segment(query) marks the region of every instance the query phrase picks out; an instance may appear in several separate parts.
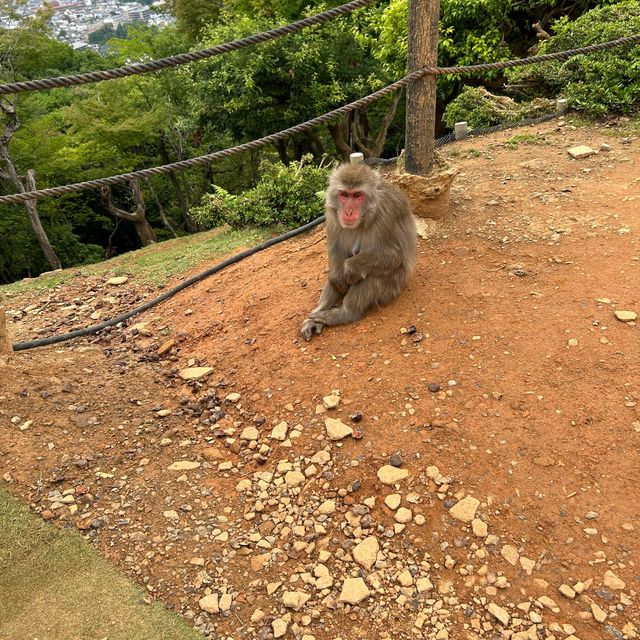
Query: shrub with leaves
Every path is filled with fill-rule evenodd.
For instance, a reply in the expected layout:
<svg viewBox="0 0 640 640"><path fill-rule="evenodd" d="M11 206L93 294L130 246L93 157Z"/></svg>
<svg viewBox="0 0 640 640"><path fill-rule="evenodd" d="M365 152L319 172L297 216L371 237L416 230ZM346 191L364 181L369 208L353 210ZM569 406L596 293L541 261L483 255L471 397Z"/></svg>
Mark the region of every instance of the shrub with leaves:
<svg viewBox="0 0 640 640"><path fill-rule="evenodd" d="M293 162L287 166L279 162L264 161L261 165L261 180L255 187L239 195L231 194L220 187L214 187L214 192L205 195L200 206L192 209L191 213L198 222L207 228L211 228L226 224L236 228L248 226L283 228L294 228L307 223L322 214L322 204L329 171L329 167L319 167L309 163L306 157L299 162Z"/></svg>
<svg viewBox="0 0 640 640"><path fill-rule="evenodd" d="M534 117L551 112L555 109L555 103L549 100L541 99L536 99L529 102L519 103L508 97L504 96L493 95L483 87L471 87L467 86L447 107L444 114L444 121L448 127L453 128L456 122L466 121L471 128L488 127L501 124L514 124L526 118Z"/></svg>
<svg viewBox="0 0 640 640"><path fill-rule="evenodd" d="M583 111L589 115L597 117L610 112L631 113L637 110L640 103L640 47L636 44L617 47L601 52L577 56L563 62L551 62L509 71L508 76L511 82L530 84L538 93L541 88L549 94L566 98L572 108ZM552 29L555 35L541 44L539 53L551 53L599 43L640 33L640 0L624 0L623 1L593 9L571 23L564 17L555 22Z"/></svg>

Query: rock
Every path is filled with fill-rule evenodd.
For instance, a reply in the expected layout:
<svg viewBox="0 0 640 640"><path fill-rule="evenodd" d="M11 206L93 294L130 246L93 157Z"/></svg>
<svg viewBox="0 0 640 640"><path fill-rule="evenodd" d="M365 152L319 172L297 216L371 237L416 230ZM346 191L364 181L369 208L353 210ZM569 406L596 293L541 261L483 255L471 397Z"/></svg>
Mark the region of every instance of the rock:
<svg viewBox="0 0 640 640"><path fill-rule="evenodd" d="M107 280L105 284L113 286L118 286L124 284L130 279L126 276L120 276L118 277L113 277Z"/></svg>
<svg viewBox="0 0 640 640"><path fill-rule="evenodd" d="M585 145L578 145L567 150L570 156L575 159L581 159L586 158L596 153L596 151L589 147Z"/></svg>
<svg viewBox="0 0 640 640"><path fill-rule="evenodd" d="M295 609L293 610L299 611L306 603L310 599L311 595L301 591L287 591L283 593L282 602L285 607Z"/></svg>
<svg viewBox="0 0 640 640"><path fill-rule="evenodd" d="M389 464L394 467L401 467L402 465L402 458L399 453L395 453L390 457L389 462Z"/></svg>
<svg viewBox="0 0 640 640"><path fill-rule="evenodd" d="M252 426L244 428L240 436L241 441L242 440L250 441L254 440L258 440L259 436L259 431L255 427Z"/></svg>
<svg viewBox="0 0 640 640"><path fill-rule="evenodd" d="M602 623L606 621L607 615L605 611L598 605L594 601L591 604L591 611L596 621Z"/></svg>
<svg viewBox="0 0 640 640"><path fill-rule="evenodd" d="M180 377L185 380L190 381L194 381L199 380L211 374L215 370L211 367L191 367L183 369L179 373Z"/></svg>
<svg viewBox="0 0 640 640"><path fill-rule="evenodd" d="M370 592L366 584L362 578L347 578L344 581L341 593L340 592L339 601L353 605L360 603L370 595Z"/></svg>
<svg viewBox="0 0 640 640"><path fill-rule="evenodd" d="M501 552L502 557L509 563L514 566L518 563L520 556L518 550L515 546L511 545L503 545Z"/></svg>
<svg viewBox="0 0 640 640"><path fill-rule="evenodd" d="M528 576L531 576L536 565L535 561L528 558L524 556L520 556L519 561L521 566L525 571Z"/></svg>
<svg viewBox="0 0 640 640"><path fill-rule="evenodd" d="M173 339L169 339L164 342L159 346L157 350L157 354L160 356L164 355L170 351L175 345L175 341Z"/></svg>
<svg viewBox="0 0 640 640"><path fill-rule="evenodd" d="M270 437L275 440L282 441L286 440L287 436L288 426L288 422L282 421L275 426L272 431Z"/></svg>
<svg viewBox="0 0 640 640"><path fill-rule="evenodd" d="M163 511L163 516L167 519L175 522L179 520L179 514L174 510L165 510L167 511Z"/></svg>
<svg viewBox="0 0 640 640"><path fill-rule="evenodd" d="M164 409L157 411L156 414L158 417L166 417L171 415L171 410L167 409Z"/></svg>
<svg viewBox="0 0 640 640"><path fill-rule="evenodd" d="M487 611L501 623L504 627L508 626L510 619L510 615L506 610L494 603L489 603L487 607Z"/></svg>
<svg viewBox="0 0 640 640"><path fill-rule="evenodd" d="M237 403L241 398L241 394L236 392L233 392L228 394L225 398L226 401L232 403Z"/></svg>
<svg viewBox="0 0 640 640"><path fill-rule="evenodd" d="M200 599L198 603L201 609L207 613L216 614L220 612L219 603L219 599L217 594L212 594L204 597Z"/></svg>
<svg viewBox="0 0 640 640"><path fill-rule="evenodd" d="M286 635L288 626L287 622L279 618L277 618L272 621L272 627L273 631L274 639L280 638Z"/></svg>
<svg viewBox="0 0 640 640"><path fill-rule="evenodd" d="M486 523L478 518L474 518L471 523L472 527L472 531L474 535L481 538L485 538L488 534L488 528Z"/></svg>
<svg viewBox="0 0 640 640"><path fill-rule="evenodd" d="M390 509L394 511L400 506L401 502L401 496L398 494L391 494L386 497L384 501L386 506Z"/></svg>
<svg viewBox="0 0 640 640"><path fill-rule="evenodd" d="M340 403L341 398L338 396L333 394L323 397L322 401L325 408L331 410L337 408Z"/></svg>
<svg viewBox="0 0 640 640"><path fill-rule="evenodd" d="M461 500L449 510L449 514L456 519L469 524L475 518L475 514L480 503L480 501L471 496L467 496Z"/></svg>
<svg viewBox="0 0 640 640"><path fill-rule="evenodd" d="M325 515L329 515L334 513L336 509L336 504L335 500L325 500L318 508L318 513Z"/></svg>
<svg viewBox="0 0 640 640"><path fill-rule="evenodd" d="M178 461L171 464L168 468L168 470L173 471L185 471L197 469L201 466L201 462L191 461Z"/></svg>
<svg viewBox="0 0 640 640"><path fill-rule="evenodd" d="M626 583L615 575L611 570L607 570L604 576L604 585L610 589L615 590L624 590L626 586Z"/></svg>
<svg viewBox="0 0 640 640"><path fill-rule="evenodd" d="M264 568L271 559L271 553L264 553L252 557L250 561L250 566L253 573L257 572Z"/></svg>
<svg viewBox="0 0 640 640"><path fill-rule="evenodd" d="M224 594L220 596L219 606L221 611L224 612L230 610L232 603L232 594Z"/></svg>
<svg viewBox="0 0 640 640"><path fill-rule="evenodd" d="M338 419L326 418L325 423L327 434L330 440L337 441L342 439L352 434L353 433L353 429Z"/></svg>
<svg viewBox="0 0 640 640"><path fill-rule="evenodd" d="M411 510L404 507L400 507L397 511L394 517L396 521L402 524L406 524L412 520L413 514Z"/></svg>
<svg viewBox="0 0 640 640"><path fill-rule="evenodd" d="M405 569L398 575L397 580L400 585L404 587L408 587L413 585L413 577L408 569Z"/></svg>
<svg viewBox="0 0 640 640"><path fill-rule="evenodd" d="M305 478L304 474L298 471L291 471L287 472L284 479L287 486L291 487L295 487L299 485L304 482Z"/></svg>
<svg viewBox="0 0 640 640"><path fill-rule="evenodd" d="M378 470L377 475L380 482L387 485L393 485L405 479L410 475L408 469L400 469L389 465L385 465Z"/></svg>
<svg viewBox="0 0 640 640"><path fill-rule="evenodd" d="M428 592L433 589L433 585L430 580L430 579L426 577L421 577L423 578L418 578L416 582L416 586L418 593Z"/></svg>
<svg viewBox="0 0 640 640"><path fill-rule="evenodd" d="M375 564L380 547L378 540L375 536L369 536L353 548L352 553L354 560L361 566L367 570L370 570L373 566Z"/></svg>
<svg viewBox="0 0 640 640"><path fill-rule="evenodd" d="M629 322L636 321L637 317L637 313L633 311L625 310L616 310L614 313L617 319L623 322Z"/></svg>
<svg viewBox="0 0 640 640"><path fill-rule="evenodd" d="M558 589L561 594L566 597L570 599L574 599L576 597L576 593L575 590L568 585L566 584L562 584Z"/></svg>

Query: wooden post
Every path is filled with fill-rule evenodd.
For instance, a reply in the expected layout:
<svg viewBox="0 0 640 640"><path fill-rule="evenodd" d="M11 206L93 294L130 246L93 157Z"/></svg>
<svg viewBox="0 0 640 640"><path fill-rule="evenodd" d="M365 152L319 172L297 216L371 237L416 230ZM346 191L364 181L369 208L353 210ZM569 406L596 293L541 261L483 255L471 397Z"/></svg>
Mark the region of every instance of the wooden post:
<svg viewBox="0 0 640 640"><path fill-rule="evenodd" d="M13 352L12 344L9 338L6 326L6 318L5 311L0 307L0 365L6 360L7 356Z"/></svg>
<svg viewBox="0 0 640 640"><path fill-rule="evenodd" d="M405 169L407 173L425 176L432 170L434 159L436 95L436 83L435 76L429 75L411 83L407 88L406 113ZM440 10L440 0L409 0L408 73L425 67L437 65L438 25Z"/></svg>

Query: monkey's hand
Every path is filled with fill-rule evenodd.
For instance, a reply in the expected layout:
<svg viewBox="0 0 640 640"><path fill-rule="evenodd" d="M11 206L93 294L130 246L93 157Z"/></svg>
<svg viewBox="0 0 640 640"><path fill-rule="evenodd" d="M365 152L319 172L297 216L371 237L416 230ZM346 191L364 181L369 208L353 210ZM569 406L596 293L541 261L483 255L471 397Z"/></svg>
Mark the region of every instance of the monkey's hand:
<svg viewBox="0 0 640 640"><path fill-rule="evenodd" d="M324 323L312 318L307 318L303 323L300 332L305 341L310 341L314 334L320 335L324 327Z"/></svg>
<svg viewBox="0 0 640 640"><path fill-rule="evenodd" d="M349 285L357 283L366 278L367 273L362 267L362 260L358 260L359 256L356 256L349 258L344 262L344 278Z"/></svg>

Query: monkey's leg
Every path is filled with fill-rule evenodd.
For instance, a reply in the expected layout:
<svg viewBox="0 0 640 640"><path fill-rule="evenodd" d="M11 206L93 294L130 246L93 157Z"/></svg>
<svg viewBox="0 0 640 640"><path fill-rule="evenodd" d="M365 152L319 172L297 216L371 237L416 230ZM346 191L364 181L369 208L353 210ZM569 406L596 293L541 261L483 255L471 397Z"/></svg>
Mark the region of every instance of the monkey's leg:
<svg viewBox="0 0 640 640"><path fill-rule="evenodd" d="M318 312L330 309L342 300L347 291L346 289L341 291L329 280L328 280L321 294L318 304L315 309L311 312L310 316L311 316Z"/></svg>
<svg viewBox="0 0 640 640"><path fill-rule="evenodd" d="M324 327L324 323L318 321L313 318L314 314L330 309L343 299L344 293L341 293L333 284L328 280L321 294L319 302L316 308L311 312L309 317L303 323L300 332L303 337L306 341L310 341L314 334L319 335Z"/></svg>
<svg viewBox="0 0 640 640"><path fill-rule="evenodd" d="M397 271L389 277L380 278L375 276L371 276L351 286L344 298L341 306L312 313L308 319L329 326L350 323L359 320L370 307L386 305L398 295L405 278L404 273Z"/></svg>

